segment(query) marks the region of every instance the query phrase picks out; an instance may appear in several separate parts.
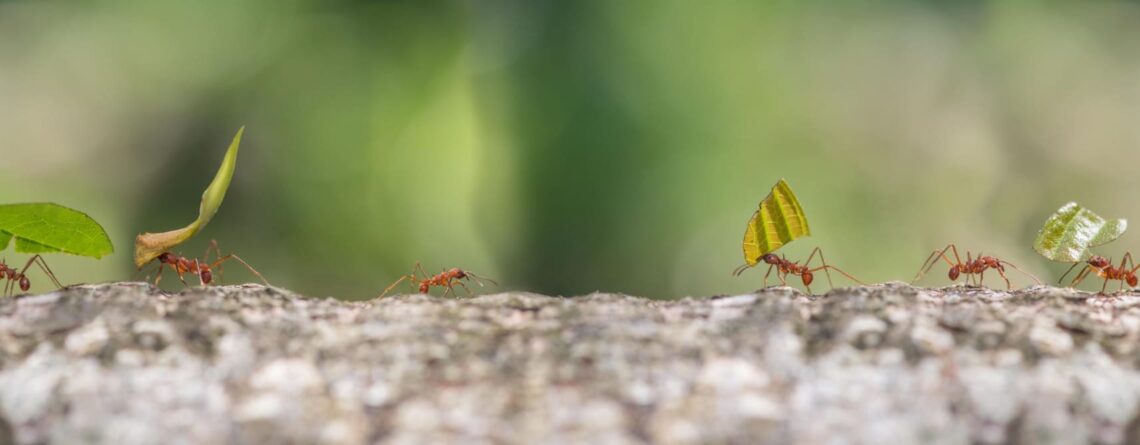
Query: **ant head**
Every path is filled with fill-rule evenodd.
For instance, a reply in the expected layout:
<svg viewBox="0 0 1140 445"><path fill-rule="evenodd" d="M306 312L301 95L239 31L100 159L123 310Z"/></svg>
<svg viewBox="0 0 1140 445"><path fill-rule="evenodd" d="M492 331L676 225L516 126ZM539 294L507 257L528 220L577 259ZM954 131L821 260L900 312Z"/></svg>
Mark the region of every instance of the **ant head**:
<svg viewBox="0 0 1140 445"><path fill-rule="evenodd" d="M1087 260L1088 264L1094 267L1101 268L1108 266L1110 264L1109 260L1104 257L1096 255L1094 255Z"/></svg>
<svg viewBox="0 0 1140 445"><path fill-rule="evenodd" d="M762 261L768 264L780 264L780 258L776 254L772 253L768 253L760 257Z"/></svg>
<svg viewBox="0 0 1140 445"><path fill-rule="evenodd" d="M814 278L812 272L804 272L802 275L802 280L804 285L807 286L811 284Z"/></svg>
<svg viewBox="0 0 1140 445"><path fill-rule="evenodd" d="M207 285L212 283L212 272L209 268L204 266L199 266L203 268L201 268L199 273L202 283L207 284Z"/></svg>
<svg viewBox="0 0 1140 445"><path fill-rule="evenodd" d="M30 288L30 283L29 279L25 276L20 276L19 279L19 286L22 291L27 292Z"/></svg>
<svg viewBox="0 0 1140 445"><path fill-rule="evenodd" d="M951 267L949 271L948 276L950 280L956 280L959 278L961 271L961 267L960 265L956 265L952 267Z"/></svg>
<svg viewBox="0 0 1140 445"><path fill-rule="evenodd" d="M454 278L461 279L466 278L468 274L461 269L457 268L452 268L446 273Z"/></svg>
<svg viewBox="0 0 1140 445"><path fill-rule="evenodd" d="M165 252L160 254L157 258L160 262L168 264L175 264L177 257L169 252Z"/></svg>

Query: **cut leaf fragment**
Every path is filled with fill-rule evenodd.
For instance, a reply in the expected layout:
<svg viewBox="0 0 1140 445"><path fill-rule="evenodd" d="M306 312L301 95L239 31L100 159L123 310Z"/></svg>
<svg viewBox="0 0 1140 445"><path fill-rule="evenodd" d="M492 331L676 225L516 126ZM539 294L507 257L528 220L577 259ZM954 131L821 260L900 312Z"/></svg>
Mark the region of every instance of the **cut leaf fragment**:
<svg viewBox="0 0 1140 445"><path fill-rule="evenodd" d="M188 226L182 228L160 233L144 233L136 236L135 262L137 267L141 268L148 263L163 253L191 238L209 222L217 212L223 200L230 184L236 164L236 159L244 129L244 125L238 131L231 142L216 176L202 195L198 218Z"/></svg>
<svg viewBox="0 0 1140 445"><path fill-rule="evenodd" d="M755 266L763 255L774 251L795 239L812 234L806 218L798 200L784 179L780 179L773 187L767 197L759 203L759 208L749 220L744 236L743 245L744 258L748 266Z"/></svg>
<svg viewBox="0 0 1140 445"><path fill-rule="evenodd" d="M0 250L6 249L11 239L15 238L15 251L22 253L66 253L75 255L99 258L113 252L113 247L109 238L102 226L89 216L79 211L53 203L23 203L17 204L0 205Z"/></svg>
<svg viewBox="0 0 1140 445"><path fill-rule="evenodd" d="M1054 261L1074 263L1084 261L1092 255L1089 249L1115 240L1125 232L1128 222L1124 219L1106 220L1088 209L1082 207L1073 201L1064 205L1049 217L1039 232L1034 243L1034 249L1043 256Z"/></svg>

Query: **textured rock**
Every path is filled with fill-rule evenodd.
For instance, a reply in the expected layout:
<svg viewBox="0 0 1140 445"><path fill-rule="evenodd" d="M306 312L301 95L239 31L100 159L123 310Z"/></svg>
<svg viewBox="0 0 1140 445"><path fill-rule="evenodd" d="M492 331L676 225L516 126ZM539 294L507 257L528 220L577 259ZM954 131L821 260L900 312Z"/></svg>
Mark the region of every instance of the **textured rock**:
<svg viewBox="0 0 1140 445"><path fill-rule="evenodd" d="M770 288L752 295L666 301L600 294L568 299L516 293L453 300L413 294L360 303L312 299L261 286L196 288L171 296L139 283L81 286L43 295L0 300L0 443L323 443L596 443L824 443L840 438L861 443L1140 443L1140 294L1104 297L1042 286L1012 293L966 288L920 289L898 284L839 290L811 298L789 288Z"/></svg>

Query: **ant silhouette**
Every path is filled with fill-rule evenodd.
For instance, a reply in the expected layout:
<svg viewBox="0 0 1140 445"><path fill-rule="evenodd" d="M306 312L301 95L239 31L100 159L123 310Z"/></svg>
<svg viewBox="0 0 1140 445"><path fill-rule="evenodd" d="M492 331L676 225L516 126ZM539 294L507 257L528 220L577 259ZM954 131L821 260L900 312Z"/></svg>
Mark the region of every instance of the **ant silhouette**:
<svg viewBox="0 0 1140 445"><path fill-rule="evenodd" d="M1136 274L1140 266L1134 266L1131 253L1125 253L1118 267L1112 266L1112 260L1096 255L1089 258L1084 269L1076 275L1069 287L1073 287L1077 285L1085 278L1094 273L1104 280L1100 294L1104 294L1109 280L1117 280L1121 282L1119 291L1123 291L1125 283L1132 288L1137 287L1139 281ZM1074 263L1058 281L1060 283L1079 263Z"/></svg>
<svg viewBox="0 0 1140 445"><path fill-rule="evenodd" d="M797 262L792 262L785 257L770 253L761 256L758 260L770 265L764 279L764 286L767 287L768 279L774 269L777 273L777 276L780 280L782 285L787 285L786 276L791 275L800 276L803 284L810 295L811 291L810 286L814 279L814 272L823 270L828 280L829 286L834 287L829 270L835 270L854 282L864 285L867 284L840 269L827 263L821 249L817 247L812 251L807 260L801 265ZM821 266L814 268L809 266L816 254L819 254ZM734 270L733 275L738 276L745 270L752 266L745 264Z"/></svg>
<svg viewBox="0 0 1140 445"><path fill-rule="evenodd" d="M164 252L155 259L159 263L154 284L158 285L162 277L163 267L168 266L174 269L183 285L187 285L183 274L192 274L198 276L201 285L211 285L214 280L213 270L218 270L220 280L222 273L221 265L228 260L236 260L246 267L249 271L260 279L265 285L269 285L268 281L256 270L241 258L234 254L222 255L216 240L212 240L204 256L204 261L184 257L168 252ZM215 252L217 259L212 263L207 263L211 251Z"/></svg>
<svg viewBox="0 0 1140 445"><path fill-rule="evenodd" d="M461 281L472 279L482 288L484 280L498 286L497 282L485 277L480 277L470 272L457 268L452 268L433 276L426 273L418 261L413 270L412 274L402 276L385 289L378 298L384 297L395 287L403 281L408 280L412 283L419 282L418 291L422 294L427 294L432 286L446 287L447 288L442 296L446 297L450 293L454 292L454 286L458 285L464 288L468 295L472 294L471 290ZM420 276L426 277L420 280Z"/></svg>
<svg viewBox="0 0 1140 445"><path fill-rule="evenodd" d="M962 262L955 244L949 244L940 251L936 249L928 257L911 283L917 282L936 264L939 258L945 260L950 267L948 274L949 280L956 281L962 274L966 275L967 285L970 285L969 280L974 279L973 285L980 286L988 269L995 269L1007 285L1007 289L1011 289L1012 285L1005 273L1005 265L1010 267L1033 279L1038 284L1042 284L1040 280L1031 274L1022 270L1010 262L993 257L979 254L978 258L973 258L971 253L967 251L967 262ZM948 250L954 254L954 261L950 260L946 255Z"/></svg>
<svg viewBox="0 0 1140 445"><path fill-rule="evenodd" d="M6 280L4 291L4 296L10 296L15 286L19 287L21 291L26 292L30 289L31 283L25 272L34 264L41 268L57 288L63 287L54 274L47 265L45 260L38 254L31 257L22 269L18 271L16 269L9 266L2 260L0 260L0 280Z"/></svg>

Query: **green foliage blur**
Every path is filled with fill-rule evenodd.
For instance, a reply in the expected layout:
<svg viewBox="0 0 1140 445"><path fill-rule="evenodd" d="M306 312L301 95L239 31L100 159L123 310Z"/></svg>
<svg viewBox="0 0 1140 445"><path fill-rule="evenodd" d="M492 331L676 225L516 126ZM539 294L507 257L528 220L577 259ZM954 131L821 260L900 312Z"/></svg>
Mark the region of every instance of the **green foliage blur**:
<svg viewBox="0 0 1140 445"><path fill-rule="evenodd" d="M53 201L88 212L109 230L116 254L101 261L52 254L48 260L64 283L138 279L130 257L136 233L179 228L196 215L198 202L236 129L247 125L233 185L216 219L179 253L200 257L212 238L256 267L274 284L310 295L360 299L372 297L419 261L431 272L458 266L498 280L501 287L570 296L602 290L665 298L743 292L760 287L763 269L732 278L730 272L743 261L740 243L747 220L778 177L787 178L803 204L815 234L780 250L795 259L820 245L830 262L870 282L910 279L929 252L948 243L1008 259L1052 283L1066 267L1037 257L1030 245L1045 217L1073 199L1107 217L1140 221L1140 81L1140 6L1133 2L824 2L556 1L460 2L299 0L158 2L147 0L0 2L0 202ZM1126 250L1140 250L1140 233L1128 233L1097 253L1118 258ZM255 281L236 264L226 264L226 282ZM943 286L946 268L938 267L923 283ZM162 286L180 290L176 277L167 274ZM32 290L50 289L42 276ZM22 264L11 250L0 254Z"/></svg>

